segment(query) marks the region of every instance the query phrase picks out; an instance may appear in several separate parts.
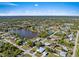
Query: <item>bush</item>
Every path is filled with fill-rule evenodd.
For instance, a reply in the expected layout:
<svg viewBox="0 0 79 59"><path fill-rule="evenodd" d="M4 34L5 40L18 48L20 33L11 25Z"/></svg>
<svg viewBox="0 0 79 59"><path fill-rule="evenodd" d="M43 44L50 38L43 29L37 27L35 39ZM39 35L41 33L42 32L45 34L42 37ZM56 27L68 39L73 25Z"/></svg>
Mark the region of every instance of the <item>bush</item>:
<svg viewBox="0 0 79 59"><path fill-rule="evenodd" d="M22 45L23 43L23 41L19 39L20 40L16 40L16 44L18 45Z"/></svg>
<svg viewBox="0 0 79 59"><path fill-rule="evenodd" d="M76 53L77 57L79 57L79 48L78 46Z"/></svg>
<svg viewBox="0 0 79 59"><path fill-rule="evenodd" d="M34 44L38 47L39 47L43 44L40 42L36 42L36 44Z"/></svg>
<svg viewBox="0 0 79 59"><path fill-rule="evenodd" d="M46 32L42 32L39 34L39 38L40 37L44 38L48 36L48 33Z"/></svg>
<svg viewBox="0 0 79 59"><path fill-rule="evenodd" d="M30 39L28 42L27 40L27 44L31 47L33 46L33 43Z"/></svg>

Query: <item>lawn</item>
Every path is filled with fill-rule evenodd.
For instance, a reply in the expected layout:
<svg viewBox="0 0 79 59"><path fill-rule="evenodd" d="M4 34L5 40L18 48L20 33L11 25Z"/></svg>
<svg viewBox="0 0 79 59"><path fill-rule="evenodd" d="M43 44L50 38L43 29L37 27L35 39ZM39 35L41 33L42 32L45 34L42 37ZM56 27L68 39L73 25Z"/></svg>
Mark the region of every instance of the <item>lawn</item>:
<svg viewBox="0 0 79 59"><path fill-rule="evenodd" d="M37 57L41 57L42 55L43 54L37 51L37 53L35 54Z"/></svg>
<svg viewBox="0 0 79 59"><path fill-rule="evenodd" d="M53 53L51 53L49 52L47 56L48 57L57 57L59 56Z"/></svg>
<svg viewBox="0 0 79 59"><path fill-rule="evenodd" d="M32 48L33 49L29 52L31 53L34 53L36 51L36 47Z"/></svg>
<svg viewBox="0 0 79 59"><path fill-rule="evenodd" d="M23 55L23 57L32 57L32 56L28 54L24 54L26 55Z"/></svg>
<svg viewBox="0 0 79 59"><path fill-rule="evenodd" d="M74 46L74 44L66 39L60 39L62 40L58 40L58 43L66 46L70 48L73 48Z"/></svg>
<svg viewBox="0 0 79 59"><path fill-rule="evenodd" d="M27 44L21 47L25 49L28 50L30 48Z"/></svg>
<svg viewBox="0 0 79 59"><path fill-rule="evenodd" d="M77 57L79 57L79 45L77 45L76 56Z"/></svg>
<svg viewBox="0 0 79 59"><path fill-rule="evenodd" d="M54 41L48 39L44 41L44 43L48 42L49 43L53 43Z"/></svg>

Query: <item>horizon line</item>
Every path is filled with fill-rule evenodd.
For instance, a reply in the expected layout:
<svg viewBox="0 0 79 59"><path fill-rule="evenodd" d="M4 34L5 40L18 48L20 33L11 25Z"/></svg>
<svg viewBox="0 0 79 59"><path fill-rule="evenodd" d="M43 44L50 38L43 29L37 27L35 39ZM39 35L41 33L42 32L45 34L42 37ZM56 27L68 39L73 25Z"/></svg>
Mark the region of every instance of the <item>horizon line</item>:
<svg viewBox="0 0 79 59"><path fill-rule="evenodd" d="M1 16L79 16L79 15L0 15Z"/></svg>

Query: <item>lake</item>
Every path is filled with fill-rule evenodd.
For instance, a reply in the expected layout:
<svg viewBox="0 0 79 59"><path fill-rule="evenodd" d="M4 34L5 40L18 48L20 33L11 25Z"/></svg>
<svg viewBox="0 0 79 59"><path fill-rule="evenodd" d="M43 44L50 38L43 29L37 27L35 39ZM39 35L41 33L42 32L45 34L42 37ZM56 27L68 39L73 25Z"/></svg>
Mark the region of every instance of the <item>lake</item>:
<svg viewBox="0 0 79 59"><path fill-rule="evenodd" d="M19 29L15 30L12 30L10 31L18 34L19 34L21 38L30 38L30 39L38 36L38 33L37 32L33 32L29 30L21 29L17 30Z"/></svg>

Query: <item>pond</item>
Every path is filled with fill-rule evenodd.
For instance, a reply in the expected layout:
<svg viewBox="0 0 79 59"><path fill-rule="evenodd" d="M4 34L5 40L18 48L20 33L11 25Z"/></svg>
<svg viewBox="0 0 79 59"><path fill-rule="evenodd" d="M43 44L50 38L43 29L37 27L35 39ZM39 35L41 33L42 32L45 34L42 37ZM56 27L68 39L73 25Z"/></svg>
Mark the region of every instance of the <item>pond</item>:
<svg viewBox="0 0 79 59"><path fill-rule="evenodd" d="M37 32L33 32L29 30L21 29L17 30L11 30L11 32L16 33L21 37L24 38L30 38L30 39L38 36L38 33Z"/></svg>

